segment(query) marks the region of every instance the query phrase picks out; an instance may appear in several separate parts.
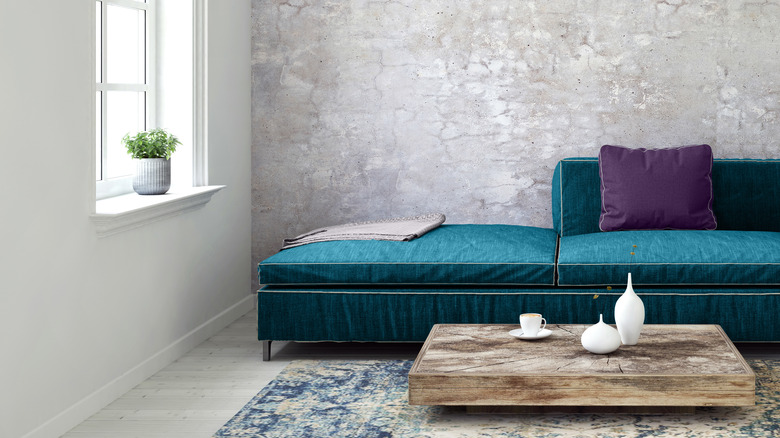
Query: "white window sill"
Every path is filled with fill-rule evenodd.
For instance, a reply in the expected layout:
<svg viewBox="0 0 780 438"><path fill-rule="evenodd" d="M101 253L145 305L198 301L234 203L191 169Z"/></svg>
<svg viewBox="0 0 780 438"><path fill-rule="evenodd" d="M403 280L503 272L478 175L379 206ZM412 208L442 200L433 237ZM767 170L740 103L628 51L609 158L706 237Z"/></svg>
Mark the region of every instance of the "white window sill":
<svg viewBox="0 0 780 438"><path fill-rule="evenodd" d="M173 189L163 195L148 195L144 196L133 193L96 201L96 211L90 217L96 228L97 236L103 237L135 228L160 220L197 209L209 202L213 194L226 186L204 186Z"/></svg>

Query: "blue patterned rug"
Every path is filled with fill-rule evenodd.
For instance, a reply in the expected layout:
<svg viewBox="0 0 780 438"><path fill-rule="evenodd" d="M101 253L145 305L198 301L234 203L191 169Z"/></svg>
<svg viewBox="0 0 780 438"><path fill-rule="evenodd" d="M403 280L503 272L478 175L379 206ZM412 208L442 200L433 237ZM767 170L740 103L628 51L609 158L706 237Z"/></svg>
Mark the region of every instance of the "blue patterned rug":
<svg viewBox="0 0 780 438"><path fill-rule="evenodd" d="M410 406L407 402L407 375L412 361L295 361L288 366L224 426L216 433L215 437L515 437L741 437L780 437L780 360L748 360L757 375L757 401L754 407L714 408L699 408L691 415L577 414L551 415L468 414L461 408L446 407Z"/></svg>

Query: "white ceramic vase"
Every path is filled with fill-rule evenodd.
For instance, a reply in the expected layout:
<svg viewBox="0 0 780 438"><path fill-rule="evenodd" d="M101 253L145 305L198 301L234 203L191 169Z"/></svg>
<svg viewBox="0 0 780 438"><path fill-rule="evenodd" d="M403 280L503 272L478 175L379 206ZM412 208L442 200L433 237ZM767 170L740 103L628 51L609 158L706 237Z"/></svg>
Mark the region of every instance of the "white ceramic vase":
<svg viewBox="0 0 780 438"><path fill-rule="evenodd" d="M586 329L581 336L581 343L585 349L592 353L599 354L607 354L613 352L618 349L621 343L621 339L617 330L603 322L603 315L600 313L600 322Z"/></svg>
<svg viewBox="0 0 780 438"><path fill-rule="evenodd" d="M638 341L643 325L645 316L645 309L641 298L633 291L631 273L629 273L628 277L626 290L616 302L614 315L617 327L621 340L624 345L636 345Z"/></svg>

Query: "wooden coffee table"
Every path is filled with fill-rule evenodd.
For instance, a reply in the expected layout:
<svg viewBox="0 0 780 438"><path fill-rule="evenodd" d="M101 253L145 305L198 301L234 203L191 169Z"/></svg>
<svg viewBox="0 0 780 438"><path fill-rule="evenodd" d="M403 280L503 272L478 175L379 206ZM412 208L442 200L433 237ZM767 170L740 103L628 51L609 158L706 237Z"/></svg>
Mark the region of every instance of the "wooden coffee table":
<svg viewBox="0 0 780 438"><path fill-rule="evenodd" d="M548 338L531 341L518 340L507 333L520 325L458 325L434 325L409 373L409 404L416 405L508 406L526 406L528 412L560 407L575 407L579 411L586 407L608 407L612 411L665 412L692 412L696 406L747 406L755 403L755 374L719 325L645 325L638 344L633 346L621 346L616 352L606 355L591 354L582 347L579 338L588 325L547 325L554 332Z"/></svg>

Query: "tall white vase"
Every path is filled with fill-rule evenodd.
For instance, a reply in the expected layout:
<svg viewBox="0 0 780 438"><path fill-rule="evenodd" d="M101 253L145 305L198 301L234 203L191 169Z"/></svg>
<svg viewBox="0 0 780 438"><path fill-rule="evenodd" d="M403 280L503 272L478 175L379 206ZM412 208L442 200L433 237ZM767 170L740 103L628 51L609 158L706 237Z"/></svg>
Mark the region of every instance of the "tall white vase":
<svg viewBox="0 0 780 438"><path fill-rule="evenodd" d="M641 299L634 291L632 285L631 273L628 273L627 289L617 301L615 307L615 319L618 331L623 345L636 345L638 341L644 322L645 312L644 305Z"/></svg>

